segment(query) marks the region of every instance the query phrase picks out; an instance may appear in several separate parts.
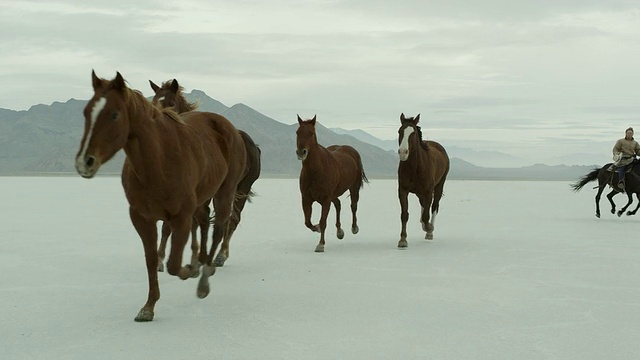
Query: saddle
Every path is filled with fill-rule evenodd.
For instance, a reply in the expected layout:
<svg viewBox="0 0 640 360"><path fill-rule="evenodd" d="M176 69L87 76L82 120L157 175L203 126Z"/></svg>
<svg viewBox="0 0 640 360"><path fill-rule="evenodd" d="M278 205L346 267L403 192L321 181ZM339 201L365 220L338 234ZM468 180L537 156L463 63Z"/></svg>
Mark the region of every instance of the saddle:
<svg viewBox="0 0 640 360"><path fill-rule="evenodd" d="M608 180L608 184L616 191L624 193L626 185L626 175L630 173L640 182L640 177L632 170L636 165L640 163L640 160L635 159L629 164L625 165L625 176L621 179L620 183L622 183L622 187L618 186L618 182L613 180L618 178L615 176L615 172L618 167L614 162L606 170L611 173Z"/></svg>
<svg viewBox="0 0 640 360"><path fill-rule="evenodd" d="M634 160L634 162L630 164L626 165L625 174L632 172L633 168L635 164L640 163L636 160ZM615 170L619 167L612 163L607 169L608 172L615 172Z"/></svg>

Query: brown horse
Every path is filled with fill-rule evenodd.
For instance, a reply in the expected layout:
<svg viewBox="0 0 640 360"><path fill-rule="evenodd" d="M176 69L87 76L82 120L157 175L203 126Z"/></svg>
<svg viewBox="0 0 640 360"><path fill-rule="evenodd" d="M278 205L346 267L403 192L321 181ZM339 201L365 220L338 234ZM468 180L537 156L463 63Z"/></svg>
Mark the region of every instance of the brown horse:
<svg viewBox="0 0 640 360"><path fill-rule="evenodd" d="M229 242L241 219L241 213L247 201L251 202L254 193L251 189L255 181L259 178L261 170L261 150L247 133L241 130L238 130L244 142L247 156L245 171L236 191L236 197L234 203L232 216L220 250L214 261L215 266L223 266L229 255ZM155 94L152 103L161 108L172 107L176 112L180 114L195 110L198 107L197 102L189 102L184 96L183 91L183 87L179 85L177 80L174 79L169 81L165 81L162 86L158 86L149 79L150 85ZM166 240L163 227L163 235L159 251L159 255L163 260L166 244ZM194 243L197 249L197 239L193 233L192 240L192 249ZM204 229L209 225L199 222L200 228ZM209 214L208 206L204 211ZM202 233L206 235L206 229Z"/></svg>
<svg viewBox="0 0 640 360"><path fill-rule="evenodd" d="M423 140L420 126L418 126L420 115L406 119L403 112L400 117L401 123L399 130L399 148L398 152L400 160L398 170L398 195L401 207L401 221L402 225L400 239L398 243L398 248L407 248L406 224L409 218L408 207L408 193L414 193L418 198L422 208L421 222L423 229L426 233L426 239L433 240L433 235L435 218L439 210L439 204L450 165L449 158L445 149L437 142ZM430 221L429 208L431 208L432 217Z"/></svg>
<svg viewBox="0 0 640 360"><path fill-rule="evenodd" d="M340 217L341 205L339 198L345 191L349 190L351 200L352 220L352 233L357 234L359 230L356 215L359 192L364 182L368 182L362 164L360 155L353 147L345 145L333 145L326 148L318 144L315 130L316 118L304 121L298 116L299 127L297 131L297 158L303 162L299 180L305 224L310 230L322 233L320 241L315 250L317 252L324 252L326 223L331 203L335 205L337 234L338 239L344 238L344 232L341 227ZM313 202L319 202L322 207L319 225L312 225L311 220L312 206Z"/></svg>
<svg viewBox="0 0 640 360"><path fill-rule="evenodd" d="M180 117L172 110L161 110L155 107L138 92L128 88L119 72L113 80L100 79L92 72L93 96L84 109L85 127L75 164L77 172L84 178L92 178L103 164L109 160L119 149L124 149L126 156L122 172L122 183L129 206L130 218L143 243L149 284L148 300L136 316L135 321L152 321L154 316L154 306L160 296L158 282L157 221L162 220L170 223L172 235L172 244L167 266L168 273L184 279L189 278L193 271L189 266L182 266L182 254L187 241L196 209L213 197L216 215L210 251L207 255L206 237L202 239L198 261L204 266L198 286L197 294L201 299L209 294L209 277L216 271L212 262L215 251L223 236L223 231L230 217L236 189L245 167L245 148L241 137L233 125L225 118L217 114L198 112L191 112Z"/></svg>

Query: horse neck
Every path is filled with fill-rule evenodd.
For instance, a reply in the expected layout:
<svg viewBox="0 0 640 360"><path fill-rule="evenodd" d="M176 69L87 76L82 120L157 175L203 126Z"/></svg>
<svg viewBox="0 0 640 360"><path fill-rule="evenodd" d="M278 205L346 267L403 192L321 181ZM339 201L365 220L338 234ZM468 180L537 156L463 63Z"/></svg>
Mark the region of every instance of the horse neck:
<svg viewBox="0 0 640 360"><path fill-rule="evenodd" d="M426 168L424 161L425 161L428 156L427 151L422 147L420 143L419 143L414 146L414 150L411 151L407 160L400 164L405 166L405 167L417 172L418 171Z"/></svg>
<svg viewBox="0 0 640 360"><path fill-rule="evenodd" d="M174 108L177 113L181 114L187 112L192 111L196 109L196 107L194 104L190 104L182 94L180 93L176 98L176 104L174 104Z"/></svg>
<svg viewBox="0 0 640 360"><path fill-rule="evenodd" d="M154 107L142 101L136 100L132 98L128 107L128 116L130 124L129 136L124 148L125 153L135 175L141 182L145 183L160 178L161 174L160 161L163 157L163 153L173 148L175 144L168 143L166 135L171 131L167 127L172 125L173 122L165 119L162 113Z"/></svg>
<svg viewBox="0 0 640 360"><path fill-rule="evenodd" d="M303 162L303 170L304 170L310 173L316 173L321 174L325 172L325 159L324 154L325 148L320 145L316 143L309 146L307 158Z"/></svg>

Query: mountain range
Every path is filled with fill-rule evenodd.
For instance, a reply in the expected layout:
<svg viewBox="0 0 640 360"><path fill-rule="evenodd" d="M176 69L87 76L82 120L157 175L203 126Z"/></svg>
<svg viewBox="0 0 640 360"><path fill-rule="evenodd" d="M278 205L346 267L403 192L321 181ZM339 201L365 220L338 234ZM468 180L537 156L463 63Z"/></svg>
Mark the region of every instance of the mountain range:
<svg viewBox="0 0 640 360"><path fill-rule="evenodd" d="M17 111L0 108L0 175L32 175L75 174L74 160L82 134L84 124L83 109L87 101L71 99L65 102L55 102L50 105L34 105L29 110ZM295 144L297 123L287 124L268 117L240 102L230 107L210 97L199 89L184 94L189 101L198 101L200 111L209 111L224 115L238 128L249 133L262 150L262 177L297 177L302 165L295 155ZM490 165L500 162L516 161L510 155L498 152L480 151L445 145L451 158L450 179L532 179L565 180L574 179L590 171L591 166L550 166L541 164L514 168L501 168ZM369 178L392 178L396 176L398 161L396 152L397 142L393 140L381 140L361 130L329 129L318 123L316 131L319 143L326 146L333 144L347 144L356 148L361 154L365 170ZM119 174L125 154L121 151L100 170L100 174ZM477 166L484 161L486 166Z"/></svg>

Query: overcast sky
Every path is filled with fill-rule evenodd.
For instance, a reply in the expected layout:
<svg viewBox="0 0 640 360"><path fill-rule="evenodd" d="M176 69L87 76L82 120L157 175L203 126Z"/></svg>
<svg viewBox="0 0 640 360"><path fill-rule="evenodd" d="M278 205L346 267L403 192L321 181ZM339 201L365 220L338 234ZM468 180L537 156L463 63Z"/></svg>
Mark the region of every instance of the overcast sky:
<svg viewBox="0 0 640 360"><path fill-rule="evenodd" d="M3 0L0 4L0 108L23 110L35 104L92 97L90 74L93 68L100 77L112 78L119 70L131 86L150 96L149 79L159 82L176 77L186 90L198 89L229 106L241 102L284 123L295 123L297 113L306 118L317 114L319 122L330 127L361 128L381 138L395 138L401 111L410 116L420 112L426 138L521 154L529 152L560 153L578 151L608 152L627 126L640 126L640 0L489 0L407 0L289 0L263 1L237 0L197 1L132 0L43 2Z"/></svg>

